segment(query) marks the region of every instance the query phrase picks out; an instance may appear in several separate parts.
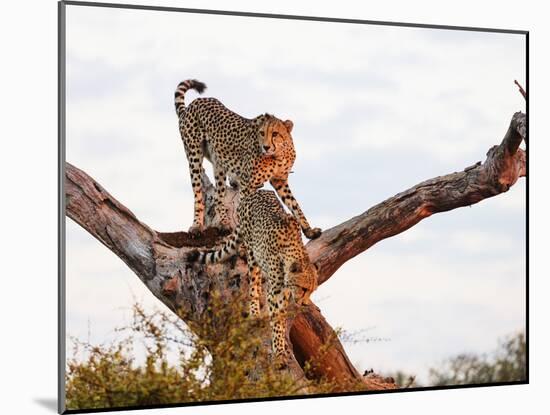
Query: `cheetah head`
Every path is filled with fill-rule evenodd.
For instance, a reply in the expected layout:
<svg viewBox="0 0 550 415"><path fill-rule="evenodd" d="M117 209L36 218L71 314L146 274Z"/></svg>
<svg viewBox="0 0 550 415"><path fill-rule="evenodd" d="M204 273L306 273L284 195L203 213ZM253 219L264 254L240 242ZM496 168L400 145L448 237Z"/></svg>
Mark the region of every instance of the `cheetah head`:
<svg viewBox="0 0 550 415"><path fill-rule="evenodd" d="M318 273L319 269L317 265L309 262L305 263L295 262L290 266L290 281L292 281L293 295L297 305L307 305L311 303L310 298L311 293L318 287Z"/></svg>
<svg viewBox="0 0 550 415"><path fill-rule="evenodd" d="M264 155L273 155L275 156L284 152L290 145L293 149L293 143L291 133L293 126L293 122L290 120L282 121L270 115L265 122L259 127L258 132L261 149Z"/></svg>

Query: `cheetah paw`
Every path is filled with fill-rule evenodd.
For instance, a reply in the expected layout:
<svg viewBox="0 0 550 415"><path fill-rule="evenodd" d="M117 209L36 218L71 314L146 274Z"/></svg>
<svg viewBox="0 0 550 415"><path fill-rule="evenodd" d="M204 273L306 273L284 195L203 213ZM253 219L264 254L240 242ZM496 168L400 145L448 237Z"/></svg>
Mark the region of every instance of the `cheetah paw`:
<svg viewBox="0 0 550 415"><path fill-rule="evenodd" d="M307 228L309 229L305 229L304 232L305 236L309 239L314 239L318 238L321 234L322 232L320 228Z"/></svg>
<svg viewBox="0 0 550 415"><path fill-rule="evenodd" d="M188 233L189 235L195 238L201 236L205 229L204 225L196 224L194 224L189 228Z"/></svg>

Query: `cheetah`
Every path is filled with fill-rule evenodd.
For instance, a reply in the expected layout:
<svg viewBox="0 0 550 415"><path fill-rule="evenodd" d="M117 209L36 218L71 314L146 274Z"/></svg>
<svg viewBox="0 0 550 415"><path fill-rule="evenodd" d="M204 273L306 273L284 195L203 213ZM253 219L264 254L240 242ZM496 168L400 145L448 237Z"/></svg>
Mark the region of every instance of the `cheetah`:
<svg viewBox="0 0 550 415"><path fill-rule="evenodd" d="M245 196L237 209L239 223L231 235L227 237L222 247L213 251L191 251L188 256L188 261L206 264L221 262L235 255L241 245L245 248L248 266L249 280L249 314L253 317L260 317L261 271L267 276L268 285L267 302L270 320L273 356L283 366L291 356L287 339L289 335L288 312L292 307L311 304L310 295L317 288L318 268L310 260L301 238L300 226L296 218L286 212L273 191L259 190Z"/></svg>
<svg viewBox="0 0 550 415"><path fill-rule="evenodd" d="M175 93L175 106L179 121L179 128L188 161L194 197L194 221L189 231L193 234L204 230L204 204L201 178L204 173L203 162L204 157L213 164L216 190L215 203L215 212L222 229L228 229L229 222L224 204L225 188L227 176L233 186L237 186L242 196L263 186L268 180L285 204L298 220L306 237L310 239L318 238L322 231L318 228L311 228L288 185L288 177L296 157L291 132L294 124L289 120L283 121L267 113L251 119L244 118L225 107L220 101L214 98L197 98L186 107L184 101L186 91L193 89L201 94L207 85L196 80L186 80L179 84Z"/></svg>

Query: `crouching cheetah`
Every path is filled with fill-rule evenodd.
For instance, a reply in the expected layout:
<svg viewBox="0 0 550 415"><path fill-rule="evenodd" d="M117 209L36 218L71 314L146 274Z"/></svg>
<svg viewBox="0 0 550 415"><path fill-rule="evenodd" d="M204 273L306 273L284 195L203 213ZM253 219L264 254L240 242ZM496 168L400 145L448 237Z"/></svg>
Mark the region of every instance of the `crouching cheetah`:
<svg viewBox="0 0 550 415"><path fill-rule="evenodd" d="M206 88L205 84L196 80L186 80L179 84L175 93L175 106L179 121L179 127L188 160L194 196L194 220L189 232L201 232L204 228L204 204L201 177L204 172L202 164L204 156L213 164L216 190L215 209L221 228L227 228L228 222L226 210L223 204L227 175L232 183L238 185L242 195L262 187L265 182L269 181L285 204L299 221L305 235L310 239L317 238L321 233L320 228L311 228L288 185L288 177L296 156L291 135L293 124L290 120L282 121L272 115L264 114L252 119L247 119L231 111L215 98L197 98L186 108L184 101L185 92L192 88L201 94Z"/></svg>
<svg viewBox="0 0 550 415"><path fill-rule="evenodd" d="M267 276L268 286L267 300L272 336L272 347L275 360L283 365L288 361L290 350L288 343L289 327L286 322L289 317L287 312L291 307L310 304L310 295L317 287L317 266L311 263L302 241L300 227L296 219L285 211L273 191L259 190L243 198L237 210L238 214L239 224L220 249L204 252L192 251L187 258L191 262L196 261L205 264L220 262L234 256L241 244L246 248L246 253L250 280L249 289L249 306L250 316L260 316L261 275L260 270Z"/></svg>

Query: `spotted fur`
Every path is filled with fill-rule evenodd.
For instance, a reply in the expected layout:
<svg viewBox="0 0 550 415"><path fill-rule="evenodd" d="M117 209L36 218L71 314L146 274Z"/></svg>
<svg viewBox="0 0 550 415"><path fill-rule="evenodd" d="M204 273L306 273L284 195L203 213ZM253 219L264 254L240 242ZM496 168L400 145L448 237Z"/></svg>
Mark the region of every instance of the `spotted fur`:
<svg viewBox="0 0 550 415"><path fill-rule="evenodd" d="M299 221L305 235L312 240L321 234L320 228L311 228L288 185L288 177L296 157L291 132L294 124L289 120L283 121L269 114L264 114L252 119L247 119L231 111L215 98L197 98L186 108L184 100L186 91L193 89L201 94L206 87L204 83L194 80L180 82L175 93L175 105L178 116L180 131L188 160L194 196L194 220L189 232L199 232L204 230L204 203L201 177L204 172L202 158L206 158L213 164L216 190L215 210L222 228L229 226L224 201L226 180L228 176L231 183L238 186L243 196L263 186L265 182L269 181L285 204Z"/></svg>
<svg viewBox="0 0 550 415"><path fill-rule="evenodd" d="M239 220L239 224L235 230L226 240L219 250L203 252L192 251L187 260L208 264L224 261L236 253L240 245L245 246L250 280L249 289L249 309L252 316L260 316L261 270L266 275L268 283L267 303L269 311L272 334L272 346L275 358L284 362L289 357L287 313L290 307L310 303L310 295L317 287L317 267L311 263L302 241L299 223L292 215L286 213L274 192L259 190L243 198L237 210Z"/></svg>

